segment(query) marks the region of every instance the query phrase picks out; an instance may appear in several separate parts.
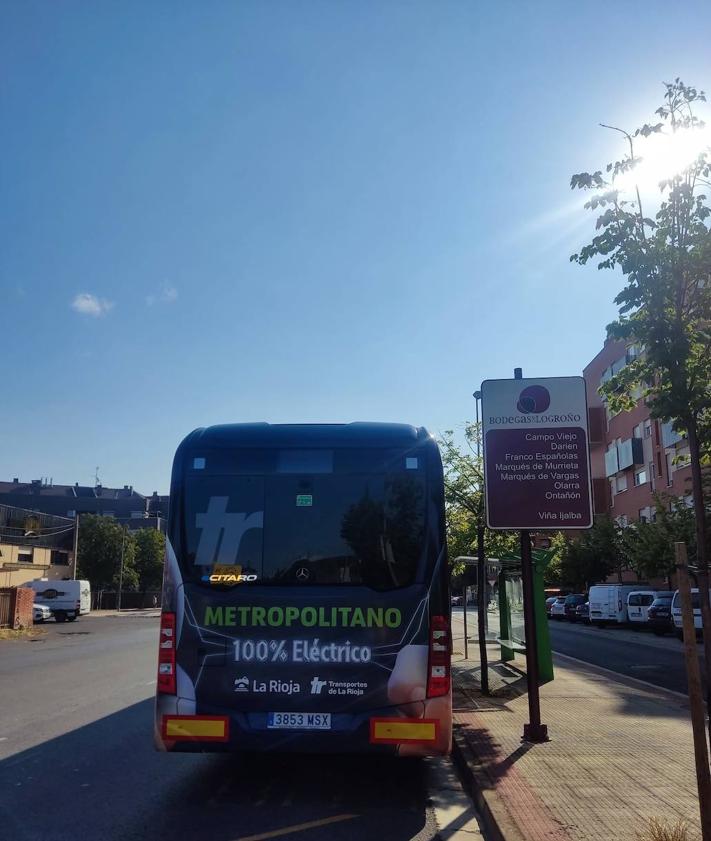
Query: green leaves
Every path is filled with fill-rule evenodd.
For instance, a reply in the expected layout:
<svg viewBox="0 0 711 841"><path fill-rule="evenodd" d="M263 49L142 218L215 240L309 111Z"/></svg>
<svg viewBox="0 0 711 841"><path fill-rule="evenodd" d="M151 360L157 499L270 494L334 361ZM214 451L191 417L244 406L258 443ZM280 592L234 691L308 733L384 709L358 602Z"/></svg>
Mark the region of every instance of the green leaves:
<svg viewBox="0 0 711 841"><path fill-rule="evenodd" d="M78 577L90 580L93 589L116 588L119 582L122 553L123 555L123 589L129 590L137 588L139 579L134 565L135 553L135 543L132 535L128 533L111 517L104 517L96 515L85 515L80 518L78 554Z"/></svg>
<svg viewBox="0 0 711 841"><path fill-rule="evenodd" d="M465 423L463 441L458 441L453 431L445 431L438 441L444 467L447 540L450 563L457 557L475 554L477 542L477 525L485 522L483 468L483 461L480 454L480 426L474 423ZM516 550L518 533L491 531L487 529L485 533L485 549L488 557L499 557L502 552ZM453 573L460 574L462 569L453 568Z"/></svg>
<svg viewBox="0 0 711 841"><path fill-rule="evenodd" d="M653 125L645 124L639 128L634 132L633 136L637 136L648 137L652 134L661 132L663 127L664 123L660 122Z"/></svg>
<svg viewBox="0 0 711 841"><path fill-rule="evenodd" d="M150 589L160 589L162 581L165 546L165 536L159 531L155 529L140 529L134 534L135 546L135 566L138 577L138 588L143 591Z"/></svg>
<svg viewBox="0 0 711 841"><path fill-rule="evenodd" d="M674 543L678 541L686 543L692 565L696 558L696 541L694 511L683 502L668 495L656 495L655 500L655 520L651 522L639 522L630 526L621 533L623 549L630 565L641 579L647 579L672 575L675 566Z"/></svg>
<svg viewBox="0 0 711 841"><path fill-rule="evenodd" d="M563 537L560 549L559 572L559 583L580 591L595 583L604 582L613 571L621 569L624 565L624 555L620 538L621 530L610 517L605 516L596 518L593 528L573 538L567 536Z"/></svg>
<svg viewBox="0 0 711 841"><path fill-rule="evenodd" d="M602 188L605 184L601 171L597 171L591 174L586 172L575 174L571 177L570 185L572 189L589 189L593 188L597 189Z"/></svg>
<svg viewBox="0 0 711 841"><path fill-rule="evenodd" d="M594 238L569 259L582 265L596 259L599 269L620 269L626 283L616 299L622 318L608 330L620 338L637 340L647 348L644 357L620 371L602 390L614 410L628 409L634 404L640 383L647 382L646 398L654 416L666 419L679 418L688 425L711 412L711 346L708 327L711 322L711 239L708 223L711 211L701 187L711 168L708 153L701 153L684 171L661 181L662 200L655 214L644 214L641 200L623 200L619 191L602 180L601 171L572 175L570 188L600 190L586 203L586 209L603 211L596 218ZM692 130L703 125L691 106L705 101L704 93L678 79L665 84L664 104L655 112L661 121L645 123L631 133L609 126L624 135L630 153L605 167L613 182L636 167L641 159L635 148L635 139L643 141L653 134Z"/></svg>

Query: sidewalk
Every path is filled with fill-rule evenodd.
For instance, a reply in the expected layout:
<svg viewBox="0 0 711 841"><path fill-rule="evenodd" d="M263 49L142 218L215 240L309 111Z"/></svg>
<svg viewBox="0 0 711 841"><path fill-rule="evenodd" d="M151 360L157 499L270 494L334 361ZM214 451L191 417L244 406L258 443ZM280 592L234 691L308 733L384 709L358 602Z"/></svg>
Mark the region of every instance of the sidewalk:
<svg viewBox="0 0 711 841"><path fill-rule="evenodd" d="M116 610L92 610L90 616L99 618L114 617L153 618L159 618L161 612L160 608L147 608L143 609L122 609L120 612Z"/></svg>
<svg viewBox="0 0 711 841"><path fill-rule="evenodd" d="M500 662L498 645L488 643L492 697L483 697L479 690L478 643L469 642L469 661L455 653L453 660L454 694L454 755L475 796L493 838L518 841L633 841L649 817L686 818L694 831L699 827L698 801L688 706L680 695L644 685L561 656L554 656L556 680L540 688L542 719L548 726L551 742L538 745L521 743L523 725L528 719L524 655L507 664ZM462 640L455 640L455 652L462 649Z"/></svg>

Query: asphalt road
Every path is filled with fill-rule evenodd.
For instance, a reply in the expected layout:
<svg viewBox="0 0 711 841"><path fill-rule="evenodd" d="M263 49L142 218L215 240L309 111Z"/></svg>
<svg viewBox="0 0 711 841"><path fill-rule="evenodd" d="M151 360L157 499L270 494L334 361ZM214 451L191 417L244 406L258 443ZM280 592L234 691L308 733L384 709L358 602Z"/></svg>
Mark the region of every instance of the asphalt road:
<svg viewBox="0 0 711 841"><path fill-rule="evenodd" d="M97 838L107 841L138 839L242 841L270 838L303 841L378 839L397 841L434 839L437 831L433 810L428 806L434 779L442 772L449 773L448 761L385 760L362 757L167 755L155 752L152 743L152 719L155 684L157 621L150 618L89 616L67 625L48 624L40 641L0 641L0 836L17 841L58 841Z"/></svg>
<svg viewBox="0 0 711 841"><path fill-rule="evenodd" d="M659 638L648 631L624 627L609 626L602 628L567 621L549 620L548 624L553 652L569 656L585 662L677 692L686 693L687 686L682 643L670 634ZM453 630L455 650L462 649L463 625L461 608L453 608ZM467 612L468 636L471 646L477 638L477 619L476 610L470 608ZM497 634L497 614L489 614L489 638L494 639ZM700 658L702 673L705 669Z"/></svg>
<svg viewBox="0 0 711 841"><path fill-rule="evenodd" d="M549 622L552 651L574 657L624 675L640 679L664 688L683 693L687 692L687 684L682 643L673 636L657 637L647 631L612 627L602 629L581 624L553 620Z"/></svg>

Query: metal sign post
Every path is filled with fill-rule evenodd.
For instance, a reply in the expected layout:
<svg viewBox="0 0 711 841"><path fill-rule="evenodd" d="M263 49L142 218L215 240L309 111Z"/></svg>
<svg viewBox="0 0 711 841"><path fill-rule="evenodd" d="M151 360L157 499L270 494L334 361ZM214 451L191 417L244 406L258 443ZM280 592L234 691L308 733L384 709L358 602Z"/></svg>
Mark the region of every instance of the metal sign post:
<svg viewBox="0 0 711 841"><path fill-rule="evenodd" d="M524 724L523 735L523 740L533 742L544 742L548 740L548 733L547 726L541 723L539 689L538 645L535 618L533 571L533 561L531 553L531 544L530 533L526 530L522 530L520 534L524 615L527 681L529 714L529 722Z"/></svg>

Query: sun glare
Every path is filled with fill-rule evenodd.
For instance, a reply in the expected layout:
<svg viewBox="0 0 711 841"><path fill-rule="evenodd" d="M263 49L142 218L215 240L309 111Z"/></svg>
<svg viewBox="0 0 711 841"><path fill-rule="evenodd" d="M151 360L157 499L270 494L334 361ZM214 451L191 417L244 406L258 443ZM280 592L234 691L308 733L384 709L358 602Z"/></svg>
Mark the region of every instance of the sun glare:
<svg viewBox="0 0 711 841"><path fill-rule="evenodd" d="M615 181L615 187L622 192L628 192L637 187L642 194L659 193L659 183L685 171L702 152L711 148L711 129L700 129L680 130L672 134L653 134L646 138L636 138L635 153L642 161L632 170L619 176Z"/></svg>

